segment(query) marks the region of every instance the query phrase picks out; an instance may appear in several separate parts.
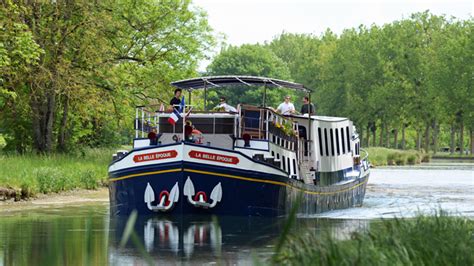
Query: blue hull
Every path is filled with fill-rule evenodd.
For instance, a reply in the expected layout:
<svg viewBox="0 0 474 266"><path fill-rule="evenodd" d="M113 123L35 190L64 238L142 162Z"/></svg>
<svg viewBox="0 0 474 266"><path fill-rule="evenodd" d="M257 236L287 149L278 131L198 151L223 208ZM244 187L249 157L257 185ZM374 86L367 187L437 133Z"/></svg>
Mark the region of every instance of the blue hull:
<svg viewBox="0 0 474 266"><path fill-rule="evenodd" d="M343 185L336 185L325 187L318 187L304 184L298 181L290 179L285 176L274 175L250 170L241 170L229 167L223 167L180 161L164 164L156 164L144 167L138 167L110 173L111 182L109 186L111 210L111 215L127 215L136 209L140 215L149 215L157 213L164 215L205 215L209 214L241 216L279 216L287 214L299 195L303 194L299 213L312 214L340 208L348 208L362 204L368 175ZM151 204L158 205L158 196L164 191L169 192L176 183L178 184L179 198L170 210L163 212L157 212L150 210L145 201L144 193L149 183L156 197L156 201ZM183 194L185 182L188 178L192 181L196 194L205 194L206 201L211 202L209 198L212 190L220 183L222 188L221 200L212 208L195 207Z"/></svg>

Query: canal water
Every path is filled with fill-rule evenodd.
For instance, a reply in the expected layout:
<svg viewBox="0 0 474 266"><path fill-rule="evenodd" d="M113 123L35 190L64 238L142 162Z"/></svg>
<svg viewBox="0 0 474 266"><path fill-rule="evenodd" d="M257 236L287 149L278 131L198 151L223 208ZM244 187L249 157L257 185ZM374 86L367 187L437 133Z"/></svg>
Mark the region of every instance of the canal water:
<svg viewBox="0 0 474 266"><path fill-rule="evenodd" d="M0 265L143 265L150 261L154 264L176 265L199 264L252 264L257 260L263 260L271 256L274 246L285 223L285 219L244 218L232 217L188 217L179 221L164 217L137 218L134 228L134 232L125 246L120 246L120 242L127 220L109 217L108 204L88 203L84 205L59 207L55 206L27 211L9 212L0 213ZM431 163L418 166L392 168L388 167L372 169L371 175L363 207L329 212L319 215L298 217L296 224L298 229L314 231L321 234L328 233L339 239L348 238L352 232L367 230L371 224L379 222L379 218L412 217L418 213L430 214L442 209L454 215L462 215L474 218L474 162L459 162L435 160Z"/></svg>

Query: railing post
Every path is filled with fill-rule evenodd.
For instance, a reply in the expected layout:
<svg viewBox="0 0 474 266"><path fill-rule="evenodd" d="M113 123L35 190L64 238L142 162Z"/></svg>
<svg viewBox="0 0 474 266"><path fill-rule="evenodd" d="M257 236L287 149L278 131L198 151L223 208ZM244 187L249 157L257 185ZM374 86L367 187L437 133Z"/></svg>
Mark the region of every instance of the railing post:
<svg viewBox="0 0 474 266"><path fill-rule="evenodd" d="M238 124L239 128L237 133L237 137L239 138L243 137L241 136L242 134L242 125L243 121L242 116L242 106L240 103L238 107L239 108L238 111L239 111L238 118Z"/></svg>
<svg viewBox="0 0 474 266"><path fill-rule="evenodd" d="M266 138L269 142L269 120L270 114L269 110L265 110L265 116L266 120L265 118L266 128Z"/></svg>
<svg viewBox="0 0 474 266"><path fill-rule="evenodd" d="M138 127L139 119L138 114L139 110L138 112L138 107L136 107L135 125L135 138L138 138L139 131Z"/></svg>
<svg viewBox="0 0 474 266"><path fill-rule="evenodd" d="M141 136L143 139L144 135L144 116L145 118L144 114L144 110L142 106L141 108L141 119L142 117L141 126Z"/></svg>
<svg viewBox="0 0 474 266"><path fill-rule="evenodd" d="M204 85L204 111L207 111L207 82L205 82Z"/></svg>
<svg viewBox="0 0 474 266"><path fill-rule="evenodd" d="M159 122L158 117L158 112L155 111L154 117L154 121L155 127L158 133L159 131L160 133L160 130L158 122Z"/></svg>
<svg viewBox="0 0 474 266"><path fill-rule="evenodd" d="M213 115L213 133L215 136L215 115Z"/></svg>

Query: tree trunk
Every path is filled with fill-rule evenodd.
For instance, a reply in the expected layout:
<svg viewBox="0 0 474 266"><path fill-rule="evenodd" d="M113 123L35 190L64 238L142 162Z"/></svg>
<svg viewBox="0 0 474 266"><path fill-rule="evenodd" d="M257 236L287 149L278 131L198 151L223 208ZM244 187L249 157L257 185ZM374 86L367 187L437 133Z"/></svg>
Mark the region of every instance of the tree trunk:
<svg viewBox="0 0 474 266"><path fill-rule="evenodd" d="M35 149L39 153L49 153L52 149L53 126L55 106L55 91L51 88L46 91L45 95L39 95L33 96L31 101L32 117L33 134L34 144Z"/></svg>
<svg viewBox="0 0 474 266"><path fill-rule="evenodd" d="M425 136L424 145L424 150L427 154L429 152L430 148L430 128L431 128L429 124L427 124L425 129L424 138Z"/></svg>
<svg viewBox="0 0 474 266"><path fill-rule="evenodd" d="M472 156L474 153L474 130L472 129L470 129L470 144L471 142L470 149L470 155Z"/></svg>
<svg viewBox="0 0 474 266"><path fill-rule="evenodd" d="M402 125L402 136L401 145L401 149L404 150L406 149L406 125L404 125L406 124Z"/></svg>
<svg viewBox="0 0 474 266"><path fill-rule="evenodd" d="M421 140L422 138L421 133L419 129L417 129L416 145L416 149L419 150L421 149Z"/></svg>
<svg viewBox="0 0 474 266"><path fill-rule="evenodd" d="M385 140L385 146L386 148L390 148L390 137L391 131L389 126L386 126L386 132L385 130L386 135Z"/></svg>
<svg viewBox="0 0 474 266"><path fill-rule="evenodd" d="M396 149L398 149L398 129L396 129L398 128L394 129L394 143L393 147Z"/></svg>
<svg viewBox="0 0 474 266"><path fill-rule="evenodd" d="M455 131L456 133L455 129L454 122L451 124L450 145L450 154L454 154L455 150Z"/></svg>
<svg viewBox="0 0 474 266"><path fill-rule="evenodd" d="M47 111L45 117L45 150L47 153L51 152L53 144L53 132L55 108L56 100L56 96L53 88L48 89L47 98Z"/></svg>
<svg viewBox="0 0 474 266"><path fill-rule="evenodd" d="M368 148L370 145L370 137L371 129L370 124L369 122L367 126L366 137L366 147Z"/></svg>
<svg viewBox="0 0 474 266"><path fill-rule="evenodd" d="M385 127L385 124L382 124L381 130L380 133L379 143L378 145L379 147L383 147L383 139Z"/></svg>
<svg viewBox="0 0 474 266"><path fill-rule="evenodd" d="M68 115L69 103L69 96L68 98L66 94L64 97L63 110L62 116L59 129L58 138L58 150L63 152L66 151L66 128Z"/></svg>
<svg viewBox="0 0 474 266"><path fill-rule="evenodd" d="M433 153L436 154L439 148L438 145L438 138L440 129L440 125L435 121L434 120L433 127Z"/></svg>
<svg viewBox="0 0 474 266"><path fill-rule="evenodd" d="M19 117L16 106L15 101L12 101L11 107L12 109L12 120L14 124L15 145L15 147L16 153L23 154L25 150L24 147L24 134L21 133L22 129L19 125L18 117Z"/></svg>
<svg viewBox="0 0 474 266"><path fill-rule="evenodd" d="M371 132L372 131L373 146L375 147L376 145L376 126L374 121L372 125L373 125Z"/></svg>
<svg viewBox="0 0 474 266"><path fill-rule="evenodd" d="M38 153L42 153L44 152L44 148L43 129L41 119L43 111L41 107L42 105L39 101L39 96L32 96L32 98L30 104L32 112L32 125L33 145L35 149ZM29 85L33 87L33 84Z"/></svg>
<svg viewBox="0 0 474 266"><path fill-rule="evenodd" d="M460 153L462 156L464 149L464 125L462 120L461 119L460 126L460 135L459 139L460 147Z"/></svg>

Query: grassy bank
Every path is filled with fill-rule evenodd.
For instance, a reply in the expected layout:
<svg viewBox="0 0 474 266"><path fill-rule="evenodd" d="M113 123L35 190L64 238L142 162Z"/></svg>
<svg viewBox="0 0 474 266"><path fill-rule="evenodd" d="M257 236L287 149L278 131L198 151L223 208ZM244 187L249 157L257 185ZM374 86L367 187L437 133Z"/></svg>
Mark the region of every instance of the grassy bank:
<svg viewBox="0 0 474 266"><path fill-rule="evenodd" d="M371 164L375 166L394 165L413 165L418 164L422 162L429 162L431 158L429 154L424 153L414 150L401 150L391 149L379 147L374 147L372 148L368 148L366 149L369 154L369 160Z"/></svg>
<svg viewBox="0 0 474 266"><path fill-rule="evenodd" d="M112 154L116 149L87 149L75 154L57 154L45 156L41 156L33 154L21 155L0 155L0 188L15 192L9 197L22 198L28 198L40 193L48 194L49 193L65 191L76 189L96 189L97 187L105 185L107 177L107 167L111 159Z"/></svg>
<svg viewBox="0 0 474 266"><path fill-rule="evenodd" d="M474 265L474 221L459 217L451 217L440 214L434 217L422 216L412 219L394 219L371 223L370 227L366 233L353 233L350 240L336 240L329 235L322 237L312 233L308 234L297 234L293 236L288 235L283 245L272 258L272 264L289 265Z"/></svg>

